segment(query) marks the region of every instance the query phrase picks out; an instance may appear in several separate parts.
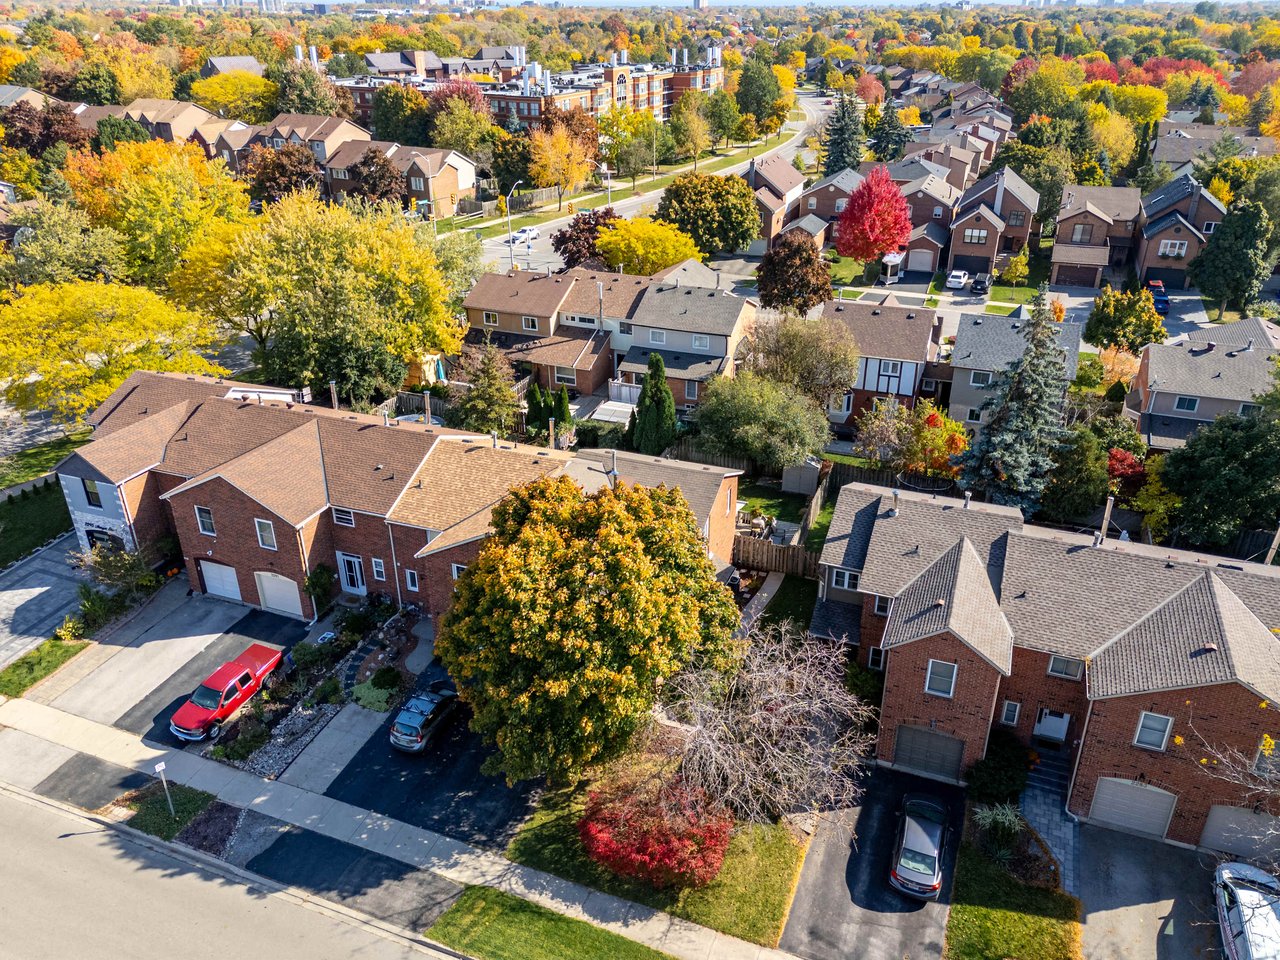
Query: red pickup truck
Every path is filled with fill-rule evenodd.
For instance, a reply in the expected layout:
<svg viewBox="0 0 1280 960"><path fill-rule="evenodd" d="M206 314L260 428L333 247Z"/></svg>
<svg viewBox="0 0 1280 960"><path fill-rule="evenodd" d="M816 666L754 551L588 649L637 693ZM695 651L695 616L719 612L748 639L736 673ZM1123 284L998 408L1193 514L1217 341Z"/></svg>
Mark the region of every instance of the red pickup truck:
<svg viewBox="0 0 1280 960"><path fill-rule="evenodd" d="M265 681L280 664L284 653L280 650L255 642L234 660L222 665L199 686L188 701L177 710L170 723L171 734L184 741L216 740L220 736L224 723L259 690Z"/></svg>

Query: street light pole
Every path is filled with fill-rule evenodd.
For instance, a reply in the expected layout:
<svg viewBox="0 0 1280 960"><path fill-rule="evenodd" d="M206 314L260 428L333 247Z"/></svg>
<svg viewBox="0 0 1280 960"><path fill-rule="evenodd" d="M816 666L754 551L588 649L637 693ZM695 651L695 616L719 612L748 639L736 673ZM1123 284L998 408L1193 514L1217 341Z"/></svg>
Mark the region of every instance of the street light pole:
<svg viewBox="0 0 1280 960"><path fill-rule="evenodd" d="M511 217L511 199L516 189L523 181L518 179L513 185L506 198L506 204L508 228L508 241L510 261L510 269L515 270L514 249L514 237L512 232Z"/></svg>

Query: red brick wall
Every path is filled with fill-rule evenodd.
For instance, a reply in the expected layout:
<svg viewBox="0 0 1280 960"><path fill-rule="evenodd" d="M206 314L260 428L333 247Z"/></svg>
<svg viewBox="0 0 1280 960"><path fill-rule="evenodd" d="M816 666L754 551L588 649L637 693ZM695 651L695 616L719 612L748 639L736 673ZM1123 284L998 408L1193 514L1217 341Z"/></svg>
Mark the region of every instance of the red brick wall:
<svg viewBox="0 0 1280 960"><path fill-rule="evenodd" d="M837 220L839 215L835 208L838 200L848 200L850 195L847 191L829 185L816 191L803 195L799 203L799 213L801 217L811 214L829 222ZM810 198L814 200L813 208L808 207Z"/></svg>
<svg viewBox="0 0 1280 960"><path fill-rule="evenodd" d="M874 596L864 595L861 605L860 643L856 656L858 663L862 666L867 666L867 651L872 648L880 646L887 620L886 616L877 615L874 611L875 603Z"/></svg>
<svg viewBox="0 0 1280 960"><path fill-rule="evenodd" d="M1275 713L1259 708L1260 697L1236 683L1094 701L1074 780L1069 806L1072 812L1087 817L1099 777L1145 778L1146 782L1179 796L1166 838L1188 844L1198 843L1210 807L1216 803L1252 805L1255 799L1208 774L1198 760L1208 757L1202 743L1234 748L1252 758L1264 732L1276 734ZM1132 745L1143 710L1175 718L1165 752L1152 751ZM1183 745L1175 744L1175 737L1182 737Z"/></svg>
<svg viewBox="0 0 1280 960"><path fill-rule="evenodd" d="M732 559L733 540L735 535L736 506L739 477L733 476L722 480L718 495L709 517L709 549L720 560L728 564ZM725 508L726 502L730 505L727 514Z"/></svg>
<svg viewBox="0 0 1280 960"><path fill-rule="evenodd" d="M1072 717L1066 744L1070 746L1081 737L1088 706L1087 692L1084 680L1074 681L1047 675L1050 654L1014 647L1011 676L1001 678L994 720L999 728L1015 732L1022 741L1029 744L1039 707L1069 713ZM1018 723L1014 728L999 723L1004 700L1011 700L1021 704Z"/></svg>
<svg viewBox="0 0 1280 960"><path fill-rule="evenodd" d="M888 655L877 752L879 760L893 761L897 727L904 723L931 727L938 732L965 740L962 769L966 769L984 755L1000 673L970 648L948 632L937 636L895 647ZM953 698L944 698L924 693L929 659L956 663L957 671Z"/></svg>
<svg viewBox="0 0 1280 960"><path fill-rule="evenodd" d="M484 540L478 540L429 555L420 561L424 566L421 576L423 602L427 611L437 618L445 612L452 603L455 584L452 575L452 564L468 565L475 560L484 544Z"/></svg>
<svg viewBox="0 0 1280 960"><path fill-rule="evenodd" d="M395 524L391 524L390 527L394 548L396 564L394 570L389 558L387 563L388 577L388 591L393 597L398 596L402 602L425 605L424 578L425 560L415 559L415 554L425 546L427 541L426 530ZM405 569L417 570L419 577L419 591L414 593L407 590L404 574Z"/></svg>
<svg viewBox="0 0 1280 960"><path fill-rule="evenodd" d="M165 501L159 499L160 495L174 488L183 482L183 478L153 472L149 472L120 485L120 493L133 525L134 533L139 545L150 544L163 537L176 535L172 514Z"/></svg>

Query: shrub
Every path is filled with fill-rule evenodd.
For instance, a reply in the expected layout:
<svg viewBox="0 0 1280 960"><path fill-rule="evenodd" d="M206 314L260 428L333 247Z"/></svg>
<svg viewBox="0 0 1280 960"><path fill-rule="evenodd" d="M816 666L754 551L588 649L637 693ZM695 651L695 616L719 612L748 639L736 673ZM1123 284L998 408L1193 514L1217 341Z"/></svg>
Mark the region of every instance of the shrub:
<svg viewBox="0 0 1280 960"><path fill-rule="evenodd" d="M316 686L312 696L313 703L319 704L323 703L334 704L341 703L343 699L341 685L337 677L329 676Z"/></svg>
<svg viewBox="0 0 1280 960"><path fill-rule="evenodd" d="M1117 381L1108 387L1104 395L1107 402L1122 404L1127 396L1128 388L1124 381Z"/></svg>
<svg viewBox="0 0 1280 960"><path fill-rule="evenodd" d="M214 756L241 762L247 759L270 740L270 733L265 723L256 716L249 715L239 721L237 735L230 743L220 744L214 748Z"/></svg>
<svg viewBox="0 0 1280 960"><path fill-rule="evenodd" d="M55 629L53 638L59 641L73 643L84 639L85 631L84 623L79 617L72 615L67 615L61 625Z"/></svg>
<svg viewBox="0 0 1280 960"><path fill-rule="evenodd" d="M365 708L377 712L385 712L390 709L391 703L396 694L395 690L376 688L370 680L355 686L352 691L352 697L356 703Z"/></svg>
<svg viewBox="0 0 1280 960"><path fill-rule="evenodd" d="M86 631L98 630L127 611L130 605L128 598L121 594L110 594L93 588L84 582L78 585L80 603L80 619Z"/></svg>
<svg viewBox="0 0 1280 960"><path fill-rule="evenodd" d="M295 665L300 672L306 673L325 663L329 656L328 650L323 646L306 642L299 642L291 649L291 656Z"/></svg>
<svg viewBox="0 0 1280 960"><path fill-rule="evenodd" d="M1025 787L1029 768L1029 751L1012 733L1002 730L993 730L990 736L985 757L972 765L967 774L970 798L976 803L992 805L1015 802Z"/></svg>
<svg viewBox="0 0 1280 960"><path fill-rule="evenodd" d="M1087 389L1095 388L1101 385L1105 371L1101 360L1096 355L1089 353L1081 353L1078 359L1077 373L1075 384L1079 387Z"/></svg>
<svg viewBox="0 0 1280 960"><path fill-rule="evenodd" d="M579 828L579 836L589 857L614 873L648 882L656 889L705 886L719 873L731 838L734 820L724 808L713 804L705 791L690 789L678 780L666 786L625 784L610 791L591 791Z"/></svg>
<svg viewBox="0 0 1280 960"><path fill-rule="evenodd" d="M381 690L393 690L399 688L401 681L401 674L394 666L384 666L376 671L370 680L374 688Z"/></svg>
<svg viewBox="0 0 1280 960"><path fill-rule="evenodd" d="M851 651L845 677L845 685L848 690L864 702L878 706L881 702L883 691L884 676L882 672L868 669L859 665Z"/></svg>
<svg viewBox="0 0 1280 960"><path fill-rule="evenodd" d="M304 590L318 608L332 597L337 581L336 571L324 564L318 564L307 576L304 581Z"/></svg>

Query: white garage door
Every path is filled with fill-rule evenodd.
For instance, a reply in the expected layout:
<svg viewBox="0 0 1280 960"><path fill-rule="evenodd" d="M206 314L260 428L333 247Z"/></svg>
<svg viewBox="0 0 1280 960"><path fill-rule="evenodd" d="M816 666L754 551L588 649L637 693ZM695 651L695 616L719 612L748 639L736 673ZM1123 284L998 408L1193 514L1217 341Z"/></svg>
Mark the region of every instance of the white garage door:
<svg viewBox="0 0 1280 960"><path fill-rule="evenodd" d="M960 779L964 748L964 741L921 727L901 725L897 729L894 752L894 765L912 771L956 781Z"/></svg>
<svg viewBox="0 0 1280 960"><path fill-rule="evenodd" d="M206 592L210 594L239 602L242 598L235 569L228 565L202 560L200 566L205 585Z"/></svg>
<svg viewBox="0 0 1280 960"><path fill-rule="evenodd" d="M1210 810L1200 841L1202 846L1247 858L1273 862L1280 857L1280 819L1264 813L1255 813L1251 807L1239 807L1224 805L1214 805Z"/></svg>
<svg viewBox="0 0 1280 960"><path fill-rule="evenodd" d="M933 272L935 255L932 250L924 249L914 249L908 252L906 263L906 270L910 271Z"/></svg>
<svg viewBox="0 0 1280 960"><path fill-rule="evenodd" d="M1117 778L1099 778L1089 816L1092 822L1117 829L1163 837L1167 830L1177 799L1175 795L1164 790L1134 781Z"/></svg>
<svg viewBox="0 0 1280 960"><path fill-rule="evenodd" d="M260 605L265 609L299 618L303 617L299 586L292 580L274 572L255 572L255 577L259 594Z"/></svg>

